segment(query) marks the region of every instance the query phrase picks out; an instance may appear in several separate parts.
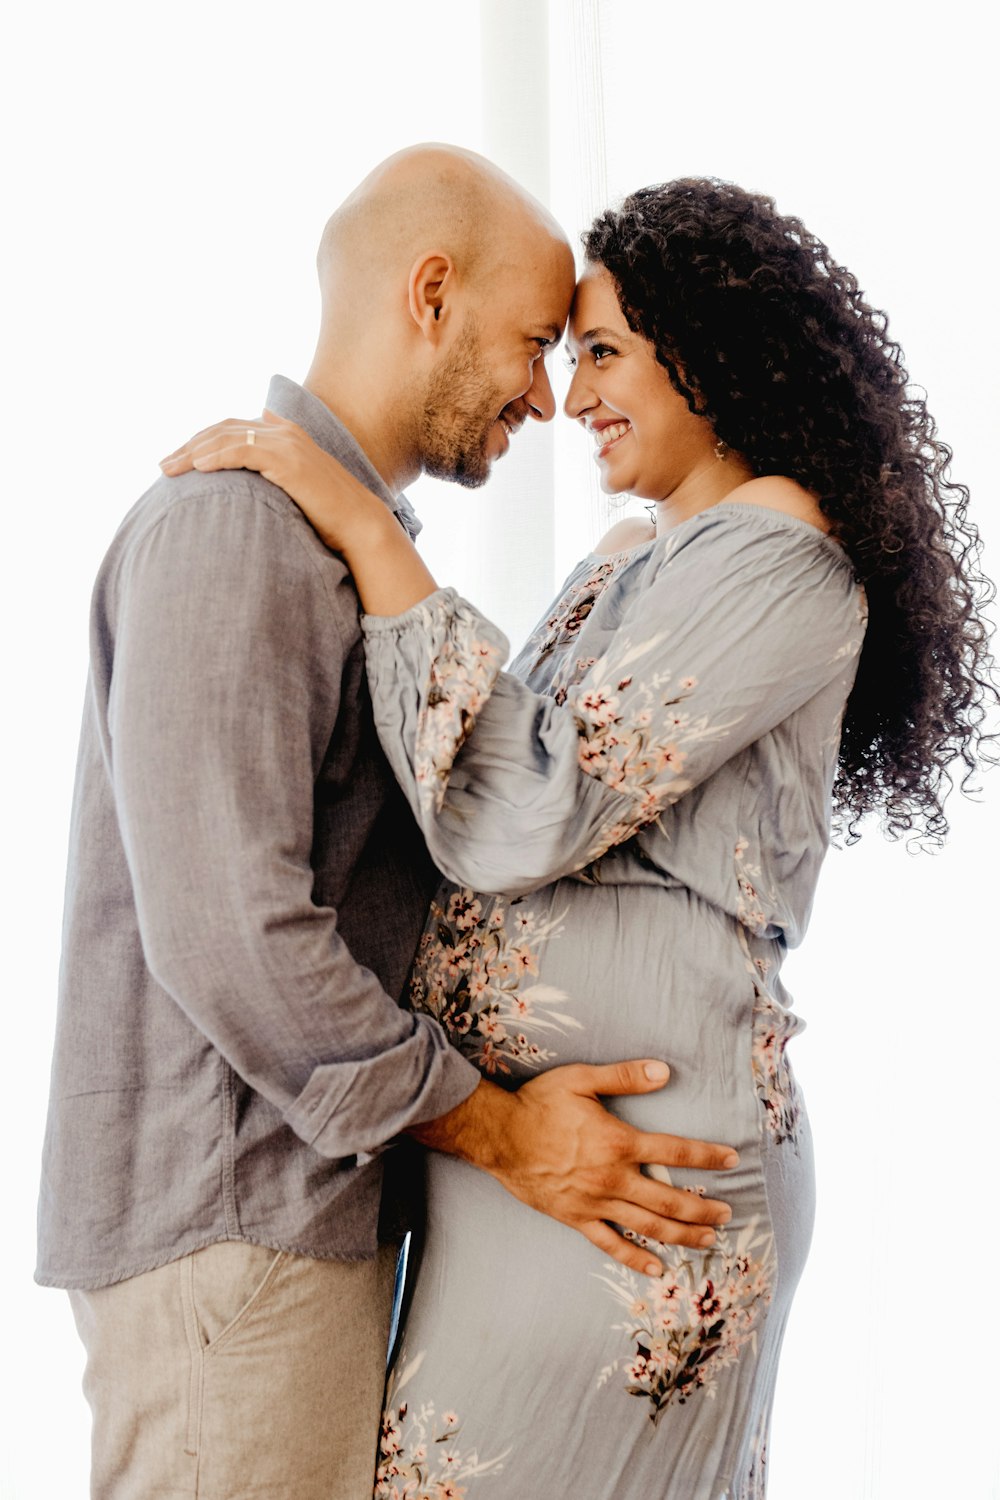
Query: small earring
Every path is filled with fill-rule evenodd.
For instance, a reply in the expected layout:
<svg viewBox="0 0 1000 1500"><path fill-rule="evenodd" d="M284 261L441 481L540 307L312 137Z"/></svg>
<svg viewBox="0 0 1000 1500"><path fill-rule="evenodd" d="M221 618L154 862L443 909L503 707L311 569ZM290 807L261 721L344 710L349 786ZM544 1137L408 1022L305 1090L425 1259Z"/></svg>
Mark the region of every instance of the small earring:
<svg viewBox="0 0 1000 1500"><path fill-rule="evenodd" d="M717 460L721 462L725 461L729 451L728 445L723 440L719 439L714 446L714 453Z"/></svg>

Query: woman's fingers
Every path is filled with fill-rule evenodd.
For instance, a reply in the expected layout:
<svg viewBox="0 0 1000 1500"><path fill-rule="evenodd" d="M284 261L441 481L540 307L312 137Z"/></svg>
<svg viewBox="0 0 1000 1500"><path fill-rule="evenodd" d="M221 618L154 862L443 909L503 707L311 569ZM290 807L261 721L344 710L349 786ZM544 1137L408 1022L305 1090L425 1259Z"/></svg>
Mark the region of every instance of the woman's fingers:
<svg viewBox="0 0 1000 1500"><path fill-rule="evenodd" d="M257 419L242 420L234 418L228 418L199 431L160 462L161 468L189 456L204 443L217 439L221 434L234 432L241 429L245 431L255 423Z"/></svg>
<svg viewBox="0 0 1000 1500"><path fill-rule="evenodd" d="M261 471L258 464L233 464L201 462L236 447L254 447L285 440L294 440L302 432L296 425L269 411L265 411L263 418L243 419L229 418L201 430L175 451L159 462L166 474L175 475L196 468L251 467Z"/></svg>
<svg viewBox="0 0 1000 1500"><path fill-rule="evenodd" d="M247 469L266 474L274 456L260 443L248 443L244 434L242 441L236 440L224 445L223 440L198 450L192 458L192 467L201 472L213 472L225 469Z"/></svg>

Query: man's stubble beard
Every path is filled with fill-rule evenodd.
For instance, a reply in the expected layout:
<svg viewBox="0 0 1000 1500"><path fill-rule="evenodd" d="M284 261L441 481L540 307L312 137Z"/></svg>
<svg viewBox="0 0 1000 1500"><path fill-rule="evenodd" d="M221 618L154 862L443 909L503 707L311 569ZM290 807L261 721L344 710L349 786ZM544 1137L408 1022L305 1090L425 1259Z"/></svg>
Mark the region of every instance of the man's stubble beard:
<svg viewBox="0 0 1000 1500"><path fill-rule="evenodd" d="M474 318L469 318L464 326L461 338L451 356L432 376L426 391L420 429L420 446L423 471L435 477L455 482L467 488L481 487L489 477L492 459L486 454L490 434L503 406L500 393L489 377L483 358L478 326Z"/></svg>

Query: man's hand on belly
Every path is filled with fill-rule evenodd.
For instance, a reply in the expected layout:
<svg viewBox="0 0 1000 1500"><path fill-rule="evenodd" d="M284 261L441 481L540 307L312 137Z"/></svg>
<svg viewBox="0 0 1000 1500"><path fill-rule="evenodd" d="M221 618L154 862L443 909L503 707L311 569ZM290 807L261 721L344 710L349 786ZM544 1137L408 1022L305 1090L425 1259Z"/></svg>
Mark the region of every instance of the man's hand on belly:
<svg viewBox="0 0 1000 1500"><path fill-rule="evenodd" d="M600 1102L601 1096L646 1094L663 1087L670 1071L662 1062L635 1061L603 1066L577 1064L555 1068L509 1092L484 1079L468 1099L444 1116L413 1129L412 1134L426 1145L459 1157L490 1173L519 1200L580 1232L598 1248L639 1273L660 1276L663 1267L648 1251L624 1237L619 1228L663 1243L708 1248L715 1243L714 1226L727 1223L732 1214L727 1204L655 1181L640 1170L642 1163L720 1171L737 1166L738 1155L731 1147L664 1134L641 1132L610 1113Z"/></svg>

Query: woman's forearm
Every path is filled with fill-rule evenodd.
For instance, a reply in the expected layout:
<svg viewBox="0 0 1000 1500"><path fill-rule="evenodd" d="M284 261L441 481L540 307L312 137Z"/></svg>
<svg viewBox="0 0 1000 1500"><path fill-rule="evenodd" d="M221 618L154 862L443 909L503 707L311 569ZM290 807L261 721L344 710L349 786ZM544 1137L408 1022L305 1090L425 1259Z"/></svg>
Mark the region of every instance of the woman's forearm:
<svg viewBox="0 0 1000 1500"><path fill-rule="evenodd" d="M395 617L435 592L438 585L395 515L384 506L380 506L381 514L373 513L343 538L340 549L351 572L364 610L368 615Z"/></svg>

